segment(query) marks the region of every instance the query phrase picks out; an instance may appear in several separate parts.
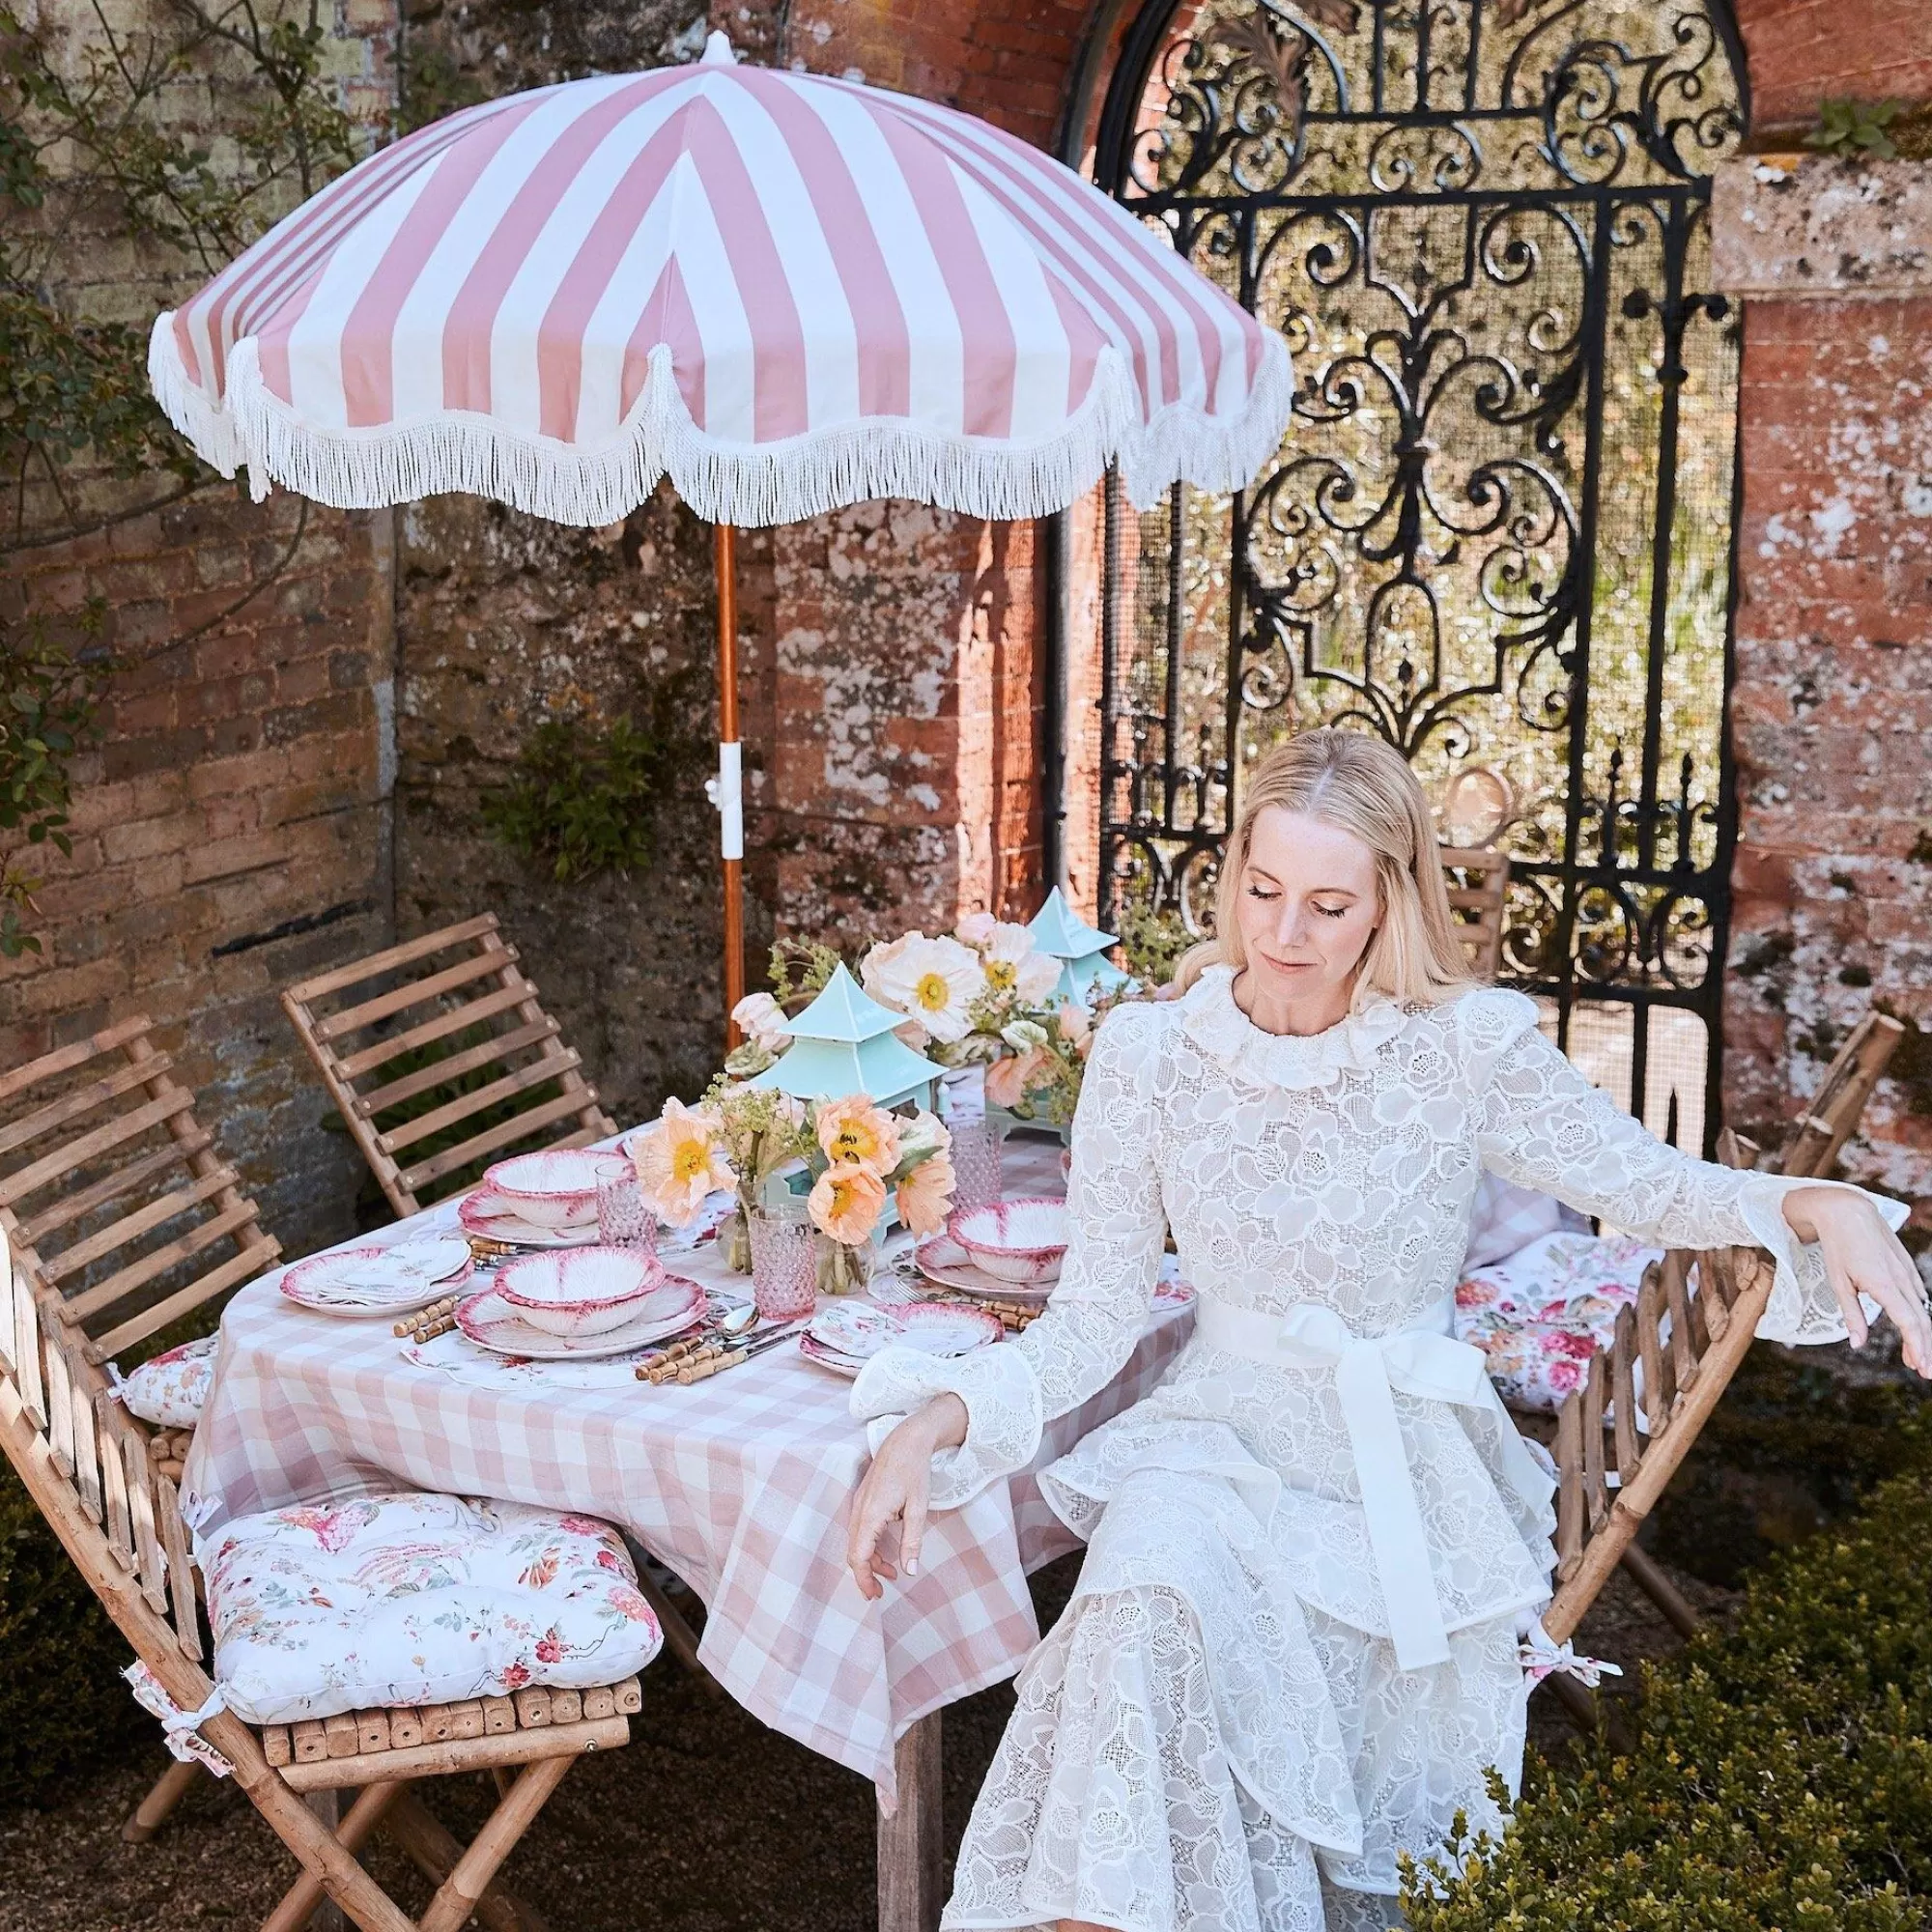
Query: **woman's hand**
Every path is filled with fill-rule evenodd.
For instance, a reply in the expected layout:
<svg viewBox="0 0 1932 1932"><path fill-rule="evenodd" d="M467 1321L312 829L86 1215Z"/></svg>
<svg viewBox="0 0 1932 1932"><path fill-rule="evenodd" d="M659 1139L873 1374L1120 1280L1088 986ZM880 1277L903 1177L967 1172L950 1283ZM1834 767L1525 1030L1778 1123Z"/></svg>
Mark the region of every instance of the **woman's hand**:
<svg viewBox="0 0 1932 1932"><path fill-rule="evenodd" d="M1861 1291L1878 1303L1899 1330L1905 1365L1923 1378L1932 1378L1932 1317L1928 1317L1925 1289L1908 1254L1868 1199L1848 1189L1830 1187L1796 1187L1785 1195L1782 1206L1785 1220L1802 1240L1816 1241L1853 1346L1862 1347L1869 1329L1858 1297Z"/></svg>
<svg viewBox="0 0 1932 1932"><path fill-rule="evenodd" d="M855 1492L849 1519L847 1563L863 1595L872 1601L882 1594L880 1578L895 1579L898 1573L880 1547L888 1524L898 1520L898 1560L907 1577L917 1576L918 1557L927 1519L931 1456L939 1449L964 1443L969 1413L959 1397L950 1393L941 1395L899 1423L887 1437Z"/></svg>

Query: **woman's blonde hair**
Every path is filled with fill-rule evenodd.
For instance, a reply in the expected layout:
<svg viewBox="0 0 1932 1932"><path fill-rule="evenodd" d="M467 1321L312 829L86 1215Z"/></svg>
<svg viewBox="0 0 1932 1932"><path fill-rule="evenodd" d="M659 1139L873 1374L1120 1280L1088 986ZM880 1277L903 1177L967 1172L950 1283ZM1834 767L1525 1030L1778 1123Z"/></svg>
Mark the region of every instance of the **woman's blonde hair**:
<svg viewBox="0 0 1932 1932"><path fill-rule="evenodd" d="M1266 754L1252 774L1220 868L1213 938L1183 955L1174 980L1182 991L1210 964L1228 964L1238 973L1247 963L1238 916L1238 896L1259 815L1271 807L1305 815L1355 836L1376 855L1380 916L1358 967L1352 1002L1358 1008L1375 995L1408 1004L1436 1005L1468 988L1473 979L1448 899L1432 814L1421 786L1403 756L1381 740L1357 732L1323 727L1302 733Z"/></svg>

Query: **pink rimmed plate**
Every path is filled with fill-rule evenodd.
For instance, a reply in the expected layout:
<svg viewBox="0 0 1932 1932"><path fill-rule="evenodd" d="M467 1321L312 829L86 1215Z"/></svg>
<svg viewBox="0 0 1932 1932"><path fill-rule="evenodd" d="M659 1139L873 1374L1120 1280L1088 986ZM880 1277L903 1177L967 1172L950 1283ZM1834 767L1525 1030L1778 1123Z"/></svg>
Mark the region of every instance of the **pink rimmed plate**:
<svg viewBox="0 0 1932 1932"><path fill-rule="evenodd" d="M700 1285L684 1277L667 1276L661 1287L645 1299L638 1315L617 1327L588 1336L571 1338L551 1334L529 1323L494 1288L488 1288L459 1303L456 1313L457 1327L464 1336L492 1352L515 1359L539 1360L594 1359L644 1347L693 1325L706 1313L706 1297Z"/></svg>
<svg viewBox="0 0 1932 1932"><path fill-rule="evenodd" d="M1005 1333L998 1318L983 1310L952 1304L912 1302L884 1304L838 1301L820 1310L799 1341L802 1354L840 1375L855 1376L867 1360L888 1346L909 1346L945 1358L961 1355L1000 1341Z"/></svg>
<svg viewBox="0 0 1932 1932"><path fill-rule="evenodd" d="M350 1318L390 1316L412 1311L462 1288L474 1267L467 1240L454 1236L416 1239L387 1247L370 1245L327 1252L293 1264L280 1279L280 1293L294 1303L315 1311Z"/></svg>
<svg viewBox="0 0 1932 1932"><path fill-rule="evenodd" d="M599 1229L594 1216L587 1224L574 1227L545 1227L529 1222L485 1185L464 1198L459 1208L459 1220L466 1233L484 1239L521 1247L543 1248L564 1248L593 1244L599 1240Z"/></svg>
<svg viewBox="0 0 1932 1932"><path fill-rule="evenodd" d="M977 1298L1005 1301L1022 1307L1043 1306L1056 1284L1051 1282L1024 1287L999 1279L980 1268L972 1254L944 1232L917 1244L912 1261L921 1276L933 1285Z"/></svg>

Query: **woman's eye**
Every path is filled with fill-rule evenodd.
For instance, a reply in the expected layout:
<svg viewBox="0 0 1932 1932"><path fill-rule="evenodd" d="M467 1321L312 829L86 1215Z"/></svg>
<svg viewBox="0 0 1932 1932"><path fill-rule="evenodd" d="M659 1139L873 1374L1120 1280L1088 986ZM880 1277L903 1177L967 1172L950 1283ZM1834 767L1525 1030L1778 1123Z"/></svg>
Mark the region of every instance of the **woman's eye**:
<svg viewBox="0 0 1932 1932"><path fill-rule="evenodd" d="M1278 894L1266 892L1256 886L1251 885L1246 889L1249 896L1259 900L1271 901L1280 895Z"/></svg>
<svg viewBox="0 0 1932 1932"><path fill-rule="evenodd" d="M1319 906L1315 909L1323 916L1332 919L1339 919L1347 915L1349 908L1345 906Z"/></svg>

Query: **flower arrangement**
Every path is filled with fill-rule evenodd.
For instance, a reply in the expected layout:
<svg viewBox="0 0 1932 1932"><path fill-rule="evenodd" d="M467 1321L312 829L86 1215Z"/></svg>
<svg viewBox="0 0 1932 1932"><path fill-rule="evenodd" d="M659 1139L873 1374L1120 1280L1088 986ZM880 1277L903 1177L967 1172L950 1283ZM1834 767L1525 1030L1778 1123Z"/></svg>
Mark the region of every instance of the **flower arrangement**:
<svg viewBox="0 0 1932 1932"><path fill-rule="evenodd" d="M864 1094L808 1103L774 1090L751 1087L723 1075L696 1108L669 1099L658 1121L635 1138L632 1154L645 1199L668 1225L689 1226L712 1188L731 1186L738 1196L742 1237L744 1217L763 1211L768 1184L781 1177L810 1176L807 1213L821 1236L821 1285L833 1293L864 1287L869 1271L868 1246L880 1229L890 1193L901 1221L918 1236L936 1233L946 1222L954 1186L949 1134L935 1115L923 1110L910 1117L888 1112ZM750 1265L734 1239L733 1265Z"/></svg>

